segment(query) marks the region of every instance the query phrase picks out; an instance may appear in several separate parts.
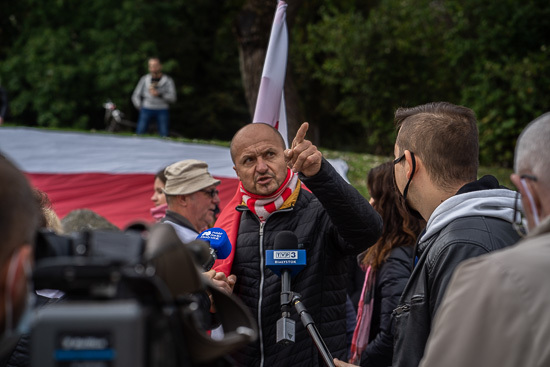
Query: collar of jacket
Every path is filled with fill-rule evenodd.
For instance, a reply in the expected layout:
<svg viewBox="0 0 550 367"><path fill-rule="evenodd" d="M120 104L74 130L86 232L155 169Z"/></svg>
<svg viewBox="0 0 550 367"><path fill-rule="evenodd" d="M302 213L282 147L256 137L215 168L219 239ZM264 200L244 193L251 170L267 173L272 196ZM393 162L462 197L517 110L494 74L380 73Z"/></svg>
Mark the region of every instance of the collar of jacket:
<svg viewBox="0 0 550 367"><path fill-rule="evenodd" d="M194 227L189 220L180 214L170 210L167 210L166 213L165 217L160 221L163 222L167 220L182 226L190 229L198 233L197 229L194 228Z"/></svg>

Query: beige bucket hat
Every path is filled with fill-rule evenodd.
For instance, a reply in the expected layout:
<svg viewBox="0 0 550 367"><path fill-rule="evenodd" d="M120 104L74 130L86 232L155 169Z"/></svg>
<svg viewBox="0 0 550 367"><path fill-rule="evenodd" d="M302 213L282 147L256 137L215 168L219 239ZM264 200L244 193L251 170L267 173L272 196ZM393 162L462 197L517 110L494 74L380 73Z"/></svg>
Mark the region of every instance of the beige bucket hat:
<svg viewBox="0 0 550 367"><path fill-rule="evenodd" d="M165 168L164 172L167 179L164 190L164 193L168 195L187 195L201 190L212 185L218 185L221 181L213 178L208 171L208 166L206 162L193 159L189 159L187 160L179 161Z"/></svg>

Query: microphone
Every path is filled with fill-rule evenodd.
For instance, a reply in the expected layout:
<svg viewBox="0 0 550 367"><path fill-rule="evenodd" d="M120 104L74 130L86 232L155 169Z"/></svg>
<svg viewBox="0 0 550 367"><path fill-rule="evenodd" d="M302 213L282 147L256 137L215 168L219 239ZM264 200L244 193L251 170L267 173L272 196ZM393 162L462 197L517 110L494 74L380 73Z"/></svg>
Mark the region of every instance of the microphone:
<svg viewBox="0 0 550 367"><path fill-rule="evenodd" d="M203 263L203 267L206 272L211 269L217 259L224 259L228 257L232 250L232 246L226 232L222 229L216 227L205 230L198 235L197 240L201 240L207 242L210 246L210 258L208 262Z"/></svg>
<svg viewBox="0 0 550 367"><path fill-rule="evenodd" d="M295 341L295 321L289 318L290 314L291 300L291 278L301 271L306 265L306 251L298 249L298 240L295 234L290 231L282 231L276 235L274 243L274 250L266 250L266 266L276 274L281 277L281 308L282 316L277 322L277 343L284 344L288 344Z"/></svg>

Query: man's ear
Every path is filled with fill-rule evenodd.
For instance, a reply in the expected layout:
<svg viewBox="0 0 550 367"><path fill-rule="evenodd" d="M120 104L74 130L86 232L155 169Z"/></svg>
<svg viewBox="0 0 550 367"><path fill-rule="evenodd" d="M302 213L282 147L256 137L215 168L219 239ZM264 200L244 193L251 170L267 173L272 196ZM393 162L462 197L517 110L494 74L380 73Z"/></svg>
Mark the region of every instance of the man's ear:
<svg viewBox="0 0 550 367"><path fill-rule="evenodd" d="M240 179L239 172L236 166L234 164L233 168L236 174L240 181Z"/></svg>
<svg viewBox="0 0 550 367"><path fill-rule="evenodd" d="M522 204L525 215L530 222L534 224L534 217L533 213L536 212L540 220L545 216L541 198L540 194L537 189L535 185L531 180L527 179L523 180L525 184L528 188L531 196L533 200L532 202L528 199L528 194L525 189L521 182L521 179L519 175L514 173L515 174L511 174L510 178L512 182L516 187L520 193L522 197ZM532 203L533 203L534 207L533 209Z"/></svg>
<svg viewBox="0 0 550 367"><path fill-rule="evenodd" d="M9 260L5 263L4 267L1 271L1 281L2 283L1 288L6 292L10 292L10 295L15 308L20 307L21 300L24 300L27 290L27 285L28 281L27 276L30 276L26 270L31 270L25 268L30 268L32 261L32 246L27 244L17 248Z"/></svg>
<svg viewBox="0 0 550 367"><path fill-rule="evenodd" d="M178 195L177 198L179 205L186 207L188 203L188 201L189 195Z"/></svg>
<svg viewBox="0 0 550 367"><path fill-rule="evenodd" d="M407 179L409 179L413 173L417 172L415 171L418 171L418 158L415 154L415 157L414 155L415 165L413 163L412 153L408 150L404 151L406 161L408 166L406 174ZM414 167L415 172L414 172L413 171L413 166L415 166Z"/></svg>

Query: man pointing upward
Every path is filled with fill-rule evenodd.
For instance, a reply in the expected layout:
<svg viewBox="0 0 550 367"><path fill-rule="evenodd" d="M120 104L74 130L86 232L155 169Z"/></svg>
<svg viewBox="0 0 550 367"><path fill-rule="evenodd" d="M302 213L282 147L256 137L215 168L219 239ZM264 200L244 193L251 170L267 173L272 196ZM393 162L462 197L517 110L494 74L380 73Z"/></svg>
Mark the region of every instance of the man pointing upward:
<svg viewBox="0 0 550 367"><path fill-rule="evenodd" d="M249 308L256 317L260 332L258 340L239 351L234 357L238 366L320 366L322 362L314 343L295 311L290 312L296 323L296 343L284 346L276 343L276 323L280 316L280 279L265 266L265 251L273 248L274 239L279 232L289 230L296 234L300 248L306 250L307 266L292 281L292 290L302 295L302 301L315 321L321 335L332 355L341 359L346 358L346 274L348 270L345 260L346 255L359 253L376 242L382 230L381 218L365 199L334 170L314 144L305 138L309 125L305 122L297 132L290 149L285 150L284 140L277 130L267 124L256 123L245 126L234 135L230 149L235 171L240 181L241 204L235 208L242 215L232 226L239 227L231 272L238 277L234 292ZM302 182L307 185L307 190L302 187Z"/></svg>

